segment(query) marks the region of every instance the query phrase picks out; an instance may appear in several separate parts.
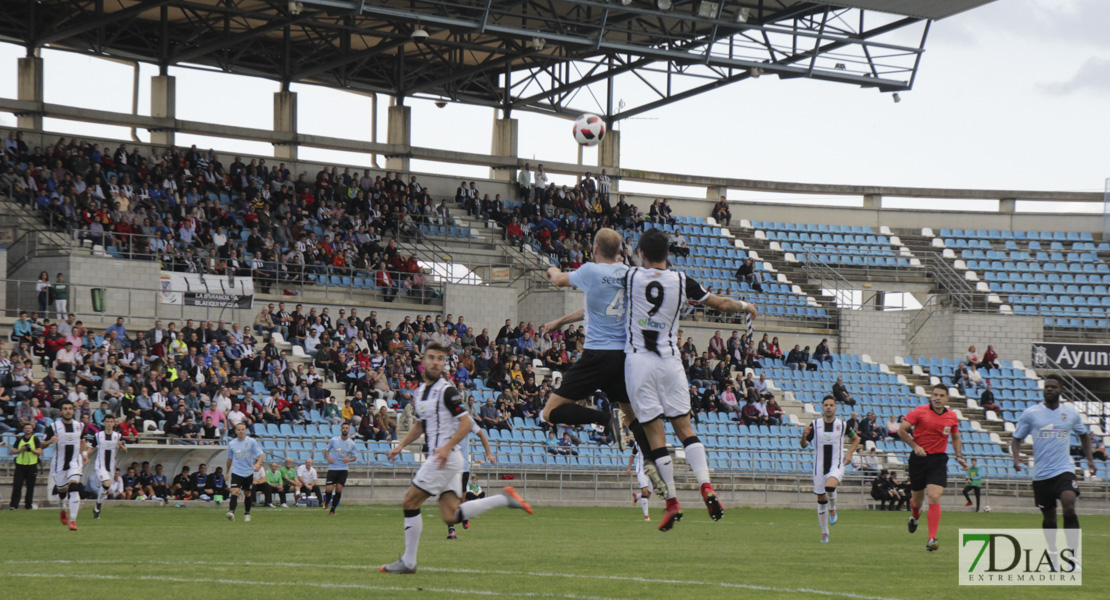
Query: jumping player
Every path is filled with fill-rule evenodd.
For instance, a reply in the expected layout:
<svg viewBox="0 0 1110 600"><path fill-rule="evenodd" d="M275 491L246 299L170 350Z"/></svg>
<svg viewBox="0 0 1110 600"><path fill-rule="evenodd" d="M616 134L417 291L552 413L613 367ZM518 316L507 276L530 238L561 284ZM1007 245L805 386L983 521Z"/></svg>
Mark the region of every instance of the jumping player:
<svg viewBox="0 0 1110 600"><path fill-rule="evenodd" d="M471 432L473 422L463 403L461 394L442 377L447 355L446 347L436 342L427 344L423 357L424 382L414 393L417 420L403 440L389 452L388 457L392 460L421 435L425 435L429 452L424 463L416 474L403 500L405 552L398 561L379 567L383 573L398 574L415 573L417 568L417 553L422 527L421 506L429 497L438 496L440 512L445 524L457 524L497 507L519 508L532 515L532 508L522 500L512 487L506 487L503 494L462 503L463 491L462 481L463 457L457 445Z"/></svg>
<svg viewBox="0 0 1110 600"><path fill-rule="evenodd" d="M240 490L243 494L245 511L244 521L249 522L251 518L250 512L252 507L253 495L252 489L255 472L262 468L264 453L261 446L257 440L247 436L247 425L241 421L235 427L236 438L228 443L226 472L231 474L229 511L225 514L229 521L234 521Z"/></svg>
<svg viewBox="0 0 1110 600"><path fill-rule="evenodd" d="M1092 476L1098 473L1093 459L1090 432L1075 409L1060 402L1064 382L1057 375L1049 375L1044 378L1043 403L1025 409L1019 419L1013 435L1011 446L1015 470L1020 471L1023 463L1019 453L1022 442L1029 435L1033 435L1033 481L1034 501L1042 513L1042 524L1054 568L1059 568L1056 539L1057 522L1056 507L1059 500L1063 515L1064 531L1068 548L1078 549L1080 528L1076 511L1076 503L1079 492L1074 462L1070 454L1072 432L1078 436Z"/></svg>
<svg viewBox="0 0 1110 600"><path fill-rule="evenodd" d="M633 503L639 503L643 512L643 517L645 521L650 521L649 506L649 500L652 494L652 483L650 479L644 471L644 463L643 454L638 445L633 440L631 448L632 452L630 456L628 465L626 469L626 475L631 475L635 466L635 474L639 488L639 492L633 492Z"/></svg>
<svg viewBox="0 0 1110 600"><path fill-rule="evenodd" d="M843 421L836 417L837 405L833 395L826 395L822 402L822 417L809 425L804 431L800 442L803 449L813 442L814 446L813 490L817 497L817 511L822 533L821 543L829 543L829 525L835 525L837 521L836 512L836 490L843 477L844 468L848 465L860 442L860 437L847 427ZM853 440L847 454L842 453L845 435Z"/></svg>
<svg viewBox="0 0 1110 600"><path fill-rule="evenodd" d="M92 439L92 444L96 449L96 460L95 465L97 476L102 484L94 510L94 519L99 519L101 514L103 501L108 494L114 478L115 466L119 452L126 452L127 448L120 433L114 430L116 417L109 414L103 419L104 429L96 434Z"/></svg>
<svg viewBox="0 0 1110 600"><path fill-rule="evenodd" d="M468 491L468 486L470 479L470 436L468 435L458 444L463 457L462 488L466 493L466 497L462 500L463 502L473 499ZM487 462L492 464L496 463L496 459L491 449L488 437L484 431L472 420L472 426L471 433L478 436L484 448ZM448 539L457 539L457 534L453 524L448 524ZM461 523L464 529L469 529L469 520L465 520Z"/></svg>
<svg viewBox="0 0 1110 600"><path fill-rule="evenodd" d="M684 273L667 269L669 241L663 230L651 229L642 234L637 248L642 266L629 268L624 279L626 310L625 382L635 416L642 425L650 450L644 456L654 462L666 488L666 507L659 526L660 531L669 531L682 516L674 484L673 463L666 446L666 433L662 418L670 421L676 435L685 448L686 460L700 485L701 495L712 519L719 520L724 512L710 482L707 455L690 422L689 384L682 364L676 333L681 312L691 300L723 313L748 312L755 318L756 305L711 294Z"/></svg>
<svg viewBox="0 0 1110 600"><path fill-rule="evenodd" d="M340 503L342 493L349 474L348 464L357 460L357 446L354 440L349 438L350 424L344 421L341 425L341 434L329 440L326 450L326 454L329 463L326 480L325 499L324 507L327 508L330 504L330 515L334 515L336 510Z"/></svg>
<svg viewBox="0 0 1110 600"><path fill-rule="evenodd" d="M926 547L929 552L938 550L937 533L941 517L941 498L947 483L947 445L950 437L958 464L964 469L969 468L963 457L957 415L946 407L949 399L948 388L941 383L933 387L929 404L916 407L904 419L899 429L899 437L913 449L908 462L908 471L911 482L911 516L908 521L908 529L911 534L916 531L925 496L929 499L928 520L929 537Z"/></svg>
<svg viewBox="0 0 1110 600"><path fill-rule="evenodd" d="M52 444L58 445L51 462L51 482L54 487L54 492L60 507L60 521L72 531L77 531L76 520L80 505L80 482L84 466L82 458L87 454L87 445L82 436L83 424L73 419L75 411L72 401L65 399L60 406L61 418L49 425L42 447L45 448ZM68 499L68 515L64 502Z"/></svg>
<svg viewBox="0 0 1110 600"><path fill-rule="evenodd" d="M629 399L623 382L625 337L624 328L625 311L623 281L627 268L620 260L621 238L617 232L609 228L601 228L594 236L593 252L594 262L584 264L573 272L564 273L556 267L549 268L547 276L555 286L574 287L584 292L583 310L544 325L549 332L585 317L586 335L582 356L566 371L559 387L549 397L541 413L544 420L552 424L576 425L601 424L621 447L620 430L612 414L588 408L576 403L601 389L611 401L629 411Z"/></svg>

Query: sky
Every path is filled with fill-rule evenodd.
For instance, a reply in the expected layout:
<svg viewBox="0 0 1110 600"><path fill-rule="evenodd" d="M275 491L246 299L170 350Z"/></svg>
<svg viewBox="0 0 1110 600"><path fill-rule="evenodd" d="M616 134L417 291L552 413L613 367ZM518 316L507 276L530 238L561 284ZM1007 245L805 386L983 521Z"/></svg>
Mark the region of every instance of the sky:
<svg viewBox="0 0 1110 600"><path fill-rule="evenodd" d="M895 104L890 95L842 84L766 76L732 85L621 122L621 165L629 168L730 177L815 183L1102 192L1110 175L1110 42L1105 30L1110 20L1110 3L1103 0L1001 0L933 24L914 89ZM177 80L177 116L182 118L253 127L271 127L274 82L193 69L172 68ZM132 110L132 66L76 54L44 50L46 101L121 112ZM452 104L441 109L426 101L409 101L413 111L412 144L473 152L489 152L493 109ZM365 95L297 84L301 132L371 140L371 99ZM570 121L515 111L519 124L519 149L521 157L576 163L578 148L572 139ZM179 134L176 142L269 156L273 150L268 144L209 139ZM0 44L0 97L16 97L16 61L24 49ZM93 136L130 138L129 130L48 119L47 130ZM369 156L301 148L301 158L369 166ZM486 168L415 163L413 170L485 177ZM141 65L138 112L149 115L149 79L156 67ZM931 200L930 206L994 211L995 201L939 204ZM387 97L379 97L379 142L385 139ZM730 191L730 199L768 200L782 197ZM702 189L664 188L674 196L702 196ZM858 205L861 200L809 198L820 203ZM1101 206L1056 205L1054 210L1102 210ZM626 183L623 190L659 193L658 189ZM585 150L584 163L596 165L596 149ZM14 126L14 116L0 112L0 125ZM887 205L920 206L912 201L886 200ZM150 135L140 129L137 136L145 142Z"/></svg>

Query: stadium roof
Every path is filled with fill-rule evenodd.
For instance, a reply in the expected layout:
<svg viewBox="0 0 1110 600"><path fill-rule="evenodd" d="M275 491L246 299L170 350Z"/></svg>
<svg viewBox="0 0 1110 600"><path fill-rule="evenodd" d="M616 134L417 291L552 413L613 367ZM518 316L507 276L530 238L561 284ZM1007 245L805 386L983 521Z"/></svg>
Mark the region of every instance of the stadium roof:
<svg viewBox="0 0 1110 600"><path fill-rule="evenodd" d="M31 52L43 46L158 64L164 72L170 66L202 67L277 80L285 86L297 82L407 97L440 99L512 110L527 110L570 116L589 110L619 120L726 85L766 74L787 78L812 78L895 92L912 88L931 21L982 4L986 0L867 0L830 3L791 0L395 0L147 0L7 0L0 3L0 38L22 44Z"/></svg>

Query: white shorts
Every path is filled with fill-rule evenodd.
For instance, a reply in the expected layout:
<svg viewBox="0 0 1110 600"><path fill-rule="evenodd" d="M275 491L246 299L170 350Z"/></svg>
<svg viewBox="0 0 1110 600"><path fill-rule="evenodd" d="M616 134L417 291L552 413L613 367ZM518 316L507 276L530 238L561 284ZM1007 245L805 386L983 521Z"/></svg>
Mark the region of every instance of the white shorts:
<svg viewBox="0 0 1110 600"><path fill-rule="evenodd" d="M465 465L462 453L456 448L449 455L445 465L441 469L439 462L430 454L412 480L412 485L433 496L437 496L447 492L452 492L460 499L464 497L462 487L462 475Z"/></svg>
<svg viewBox="0 0 1110 600"><path fill-rule="evenodd" d="M642 469L636 471L636 475L639 486L642 489L646 489L650 491L654 491L650 478L646 475Z"/></svg>
<svg viewBox="0 0 1110 600"><path fill-rule="evenodd" d="M625 356L625 379L627 392L637 419L644 424L660 417L674 418L690 414L689 384L679 357L663 357L650 353L632 353Z"/></svg>
<svg viewBox="0 0 1110 600"><path fill-rule="evenodd" d="M825 494L826 483L829 478L834 478L839 482L843 480L844 470L844 465L841 463L835 466L827 473L814 475L813 480L813 493L818 495Z"/></svg>
<svg viewBox="0 0 1110 600"><path fill-rule="evenodd" d="M97 469L97 473L98 481L102 483L105 482L109 482L109 483L113 481L113 474L107 470L103 469Z"/></svg>
<svg viewBox="0 0 1110 600"><path fill-rule="evenodd" d="M81 460L77 459L72 462L70 469L52 470L52 480L55 487L62 487L68 485L72 482L80 486L80 482L83 474L83 466Z"/></svg>

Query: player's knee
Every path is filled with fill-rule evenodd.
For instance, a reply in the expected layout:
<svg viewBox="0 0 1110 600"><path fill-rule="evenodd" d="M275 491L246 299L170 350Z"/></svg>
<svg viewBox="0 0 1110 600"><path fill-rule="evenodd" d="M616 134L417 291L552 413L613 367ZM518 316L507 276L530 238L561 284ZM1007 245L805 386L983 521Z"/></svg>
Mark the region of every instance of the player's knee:
<svg viewBox="0 0 1110 600"><path fill-rule="evenodd" d="M665 446L658 448L654 448L650 451L649 456L653 461L663 459L669 457L669 454Z"/></svg>
<svg viewBox="0 0 1110 600"><path fill-rule="evenodd" d="M646 499L650 499L652 495L651 491L646 488L642 488L641 492L641 496Z"/></svg>
<svg viewBox="0 0 1110 600"><path fill-rule="evenodd" d="M837 490L837 486L826 486L825 489L825 494L827 495L831 495L835 494Z"/></svg>

